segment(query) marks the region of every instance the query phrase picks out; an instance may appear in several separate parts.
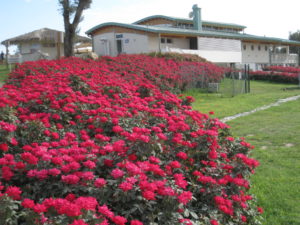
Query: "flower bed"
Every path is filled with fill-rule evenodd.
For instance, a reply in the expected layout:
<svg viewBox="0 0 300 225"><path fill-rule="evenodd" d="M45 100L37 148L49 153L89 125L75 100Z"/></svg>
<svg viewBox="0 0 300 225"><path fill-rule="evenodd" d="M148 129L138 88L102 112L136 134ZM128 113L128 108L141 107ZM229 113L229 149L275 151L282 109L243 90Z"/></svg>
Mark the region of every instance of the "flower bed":
<svg viewBox="0 0 300 225"><path fill-rule="evenodd" d="M298 77L300 72L300 68L293 67L273 66L268 66L270 67L265 67L263 71L251 71L250 74L250 78L256 80L265 80L274 82L287 83L293 83L297 84L299 81Z"/></svg>
<svg viewBox="0 0 300 225"><path fill-rule="evenodd" d="M0 224L63 224L81 225L90 224L143 225L156 224L163 225L190 224L258 224L256 216L262 211L256 207L253 197L247 193L250 187L248 179L258 165L257 161L247 156L252 147L242 139L234 139L229 134L227 125L202 113L192 110L190 104L194 100L190 97L179 97L170 92L177 82L177 78L172 79L172 72L177 63L173 61L141 56L122 56L115 58L106 57L98 61L84 60L72 58L55 61L41 61L22 64L13 72L0 92Z"/></svg>

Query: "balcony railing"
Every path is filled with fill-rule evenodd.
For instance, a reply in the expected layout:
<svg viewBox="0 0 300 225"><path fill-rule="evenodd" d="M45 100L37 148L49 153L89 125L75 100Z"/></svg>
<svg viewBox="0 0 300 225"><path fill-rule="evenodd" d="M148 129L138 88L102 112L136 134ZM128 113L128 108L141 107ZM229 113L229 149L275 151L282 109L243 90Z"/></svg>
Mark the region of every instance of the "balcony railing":
<svg viewBox="0 0 300 225"><path fill-rule="evenodd" d="M298 64L298 56L297 54L293 54L277 53L272 53L271 56L271 64Z"/></svg>

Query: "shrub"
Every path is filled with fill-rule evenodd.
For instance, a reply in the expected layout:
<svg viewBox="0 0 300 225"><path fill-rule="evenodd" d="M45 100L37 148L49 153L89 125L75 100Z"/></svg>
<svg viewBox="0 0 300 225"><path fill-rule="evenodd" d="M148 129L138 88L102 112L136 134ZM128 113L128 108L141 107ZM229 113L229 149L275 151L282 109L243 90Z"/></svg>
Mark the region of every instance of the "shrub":
<svg viewBox="0 0 300 225"><path fill-rule="evenodd" d="M191 54L171 53L162 53L152 52L148 54L146 54L153 57L162 58L173 60L177 62L207 62L207 60L206 59L201 57L197 55Z"/></svg>
<svg viewBox="0 0 300 225"><path fill-rule="evenodd" d="M246 156L253 147L242 139L235 139L230 136L227 125L202 113L192 110L190 104L194 100L190 97L179 97L167 90L174 85L171 72L174 62L139 56L122 56L115 58L107 57L97 61L72 58L53 61L28 62L21 65L11 74L9 80L0 91L0 205L0 220L2 224L110 224L123 225L162 224L166 225L187 224L259 224L256 217L259 213L252 195L247 194L250 187L248 179L259 162ZM150 60L154 63L145 63Z"/></svg>
<svg viewBox="0 0 300 225"><path fill-rule="evenodd" d="M295 67L294 67L274 66L264 67L263 71L251 71L250 74L250 78L254 80L263 80L275 82L286 83L292 83L297 84L299 79L298 79L300 71L300 69Z"/></svg>

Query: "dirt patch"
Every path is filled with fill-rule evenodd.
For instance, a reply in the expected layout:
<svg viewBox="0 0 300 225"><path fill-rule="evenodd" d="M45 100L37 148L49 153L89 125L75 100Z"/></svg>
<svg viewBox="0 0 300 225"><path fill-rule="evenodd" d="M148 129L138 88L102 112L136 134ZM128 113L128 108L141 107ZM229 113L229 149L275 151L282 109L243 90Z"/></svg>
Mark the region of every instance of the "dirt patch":
<svg viewBox="0 0 300 225"><path fill-rule="evenodd" d="M291 143L287 143L286 142L285 147L293 147L295 145Z"/></svg>

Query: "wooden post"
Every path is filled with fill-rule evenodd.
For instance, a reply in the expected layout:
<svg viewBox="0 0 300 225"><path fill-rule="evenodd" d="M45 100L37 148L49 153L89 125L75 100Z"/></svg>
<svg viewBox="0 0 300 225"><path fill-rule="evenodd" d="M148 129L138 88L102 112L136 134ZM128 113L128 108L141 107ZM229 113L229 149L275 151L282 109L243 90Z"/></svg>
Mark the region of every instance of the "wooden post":
<svg viewBox="0 0 300 225"><path fill-rule="evenodd" d="M6 60L5 58L6 63L6 67L8 70L8 60L9 48L8 50L9 45L9 41L7 41L5 42L6 50L6 58L5 56Z"/></svg>
<svg viewBox="0 0 300 225"><path fill-rule="evenodd" d="M57 59L60 59L61 57L61 51L60 47L61 43L61 32L57 32L57 44L56 42L57 48Z"/></svg>
<svg viewBox="0 0 300 225"><path fill-rule="evenodd" d="M162 34L158 33L158 41L159 53L161 53L161 35Z"/></svg>

